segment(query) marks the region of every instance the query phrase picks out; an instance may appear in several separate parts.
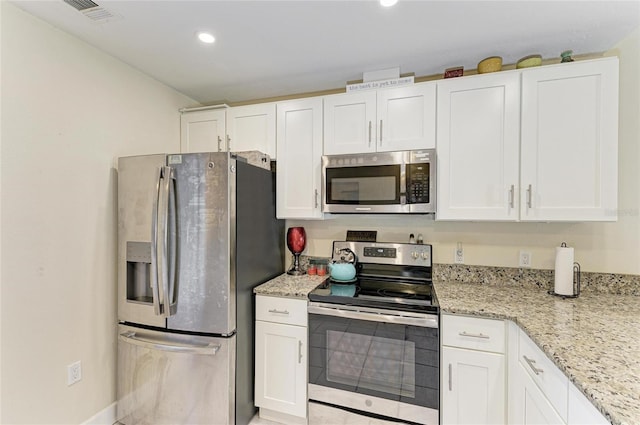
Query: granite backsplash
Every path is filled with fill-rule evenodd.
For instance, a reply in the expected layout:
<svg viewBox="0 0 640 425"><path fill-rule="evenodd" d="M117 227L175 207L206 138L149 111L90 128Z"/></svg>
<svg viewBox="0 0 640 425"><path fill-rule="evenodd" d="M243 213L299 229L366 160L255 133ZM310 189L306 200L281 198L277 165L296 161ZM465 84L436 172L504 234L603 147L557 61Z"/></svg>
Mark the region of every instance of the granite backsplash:
<svg viewBox="0 0 640 425"><path fill-rule="evenodd" d="M488 285L511 285L523 287L536 286L541 289L552 290L554 283L554 270L484 266L454 264L433 264L433 281L444 282L451 281L467 283L474 283ZM636 275L605 273L581 272L581 292L624 295L640 295L640 275ZM327 263L329 258L313 257L302 255L300 259L301 267L306 270L310 262L317 263Z"/></svg>

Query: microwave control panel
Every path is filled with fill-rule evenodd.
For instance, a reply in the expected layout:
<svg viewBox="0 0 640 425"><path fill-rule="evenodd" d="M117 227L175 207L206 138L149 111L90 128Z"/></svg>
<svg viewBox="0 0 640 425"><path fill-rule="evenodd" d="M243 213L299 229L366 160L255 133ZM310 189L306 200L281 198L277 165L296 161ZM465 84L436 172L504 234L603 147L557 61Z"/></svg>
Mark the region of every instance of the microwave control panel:
<svg viewBox="0 0 640 425"><path fill-rule="evenodd" d="M406 165L407 191L407 202L412 204L419 203L429 203L430 194L429 191L429 163L414 163Z"/></svg>

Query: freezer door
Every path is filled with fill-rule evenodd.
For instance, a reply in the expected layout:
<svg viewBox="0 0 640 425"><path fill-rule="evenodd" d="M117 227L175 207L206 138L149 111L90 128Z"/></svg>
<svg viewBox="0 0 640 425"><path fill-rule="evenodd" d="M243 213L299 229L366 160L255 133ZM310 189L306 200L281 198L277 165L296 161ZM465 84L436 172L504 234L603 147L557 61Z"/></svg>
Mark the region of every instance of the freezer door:
<svg viewBox="0 0 640 425"><path fill-rule="evenodd" d="M117 420L123 425L146 424L232 424L236 421L234 415L235 373L235 336L226 338L215 338L169 333L119 325L118 334Z"/></svg>
<svg viewBox="0 0 640 425"><path fill-rule="evenodd" d="M235 270L232 265L235 242L235 172L236 160L224 153L199 153L168 156L168 165L174 170L176 185L177 234L178 242L177 265L177 308L175 314L167 319L167 327L174 330L229 335L236 329L236 305Z"/></svg>
<svg viewBox="0 0 640 425"><path fill-rule="evenodd" d="M154 274L157 270L151 260L157 252L154 252L152 237L153 211L158 202L160 172L166 164L166 154L118 158L118 320L158 327L166 327L166 319L161 313L159 292L161 288L154 284Z"/></svg>

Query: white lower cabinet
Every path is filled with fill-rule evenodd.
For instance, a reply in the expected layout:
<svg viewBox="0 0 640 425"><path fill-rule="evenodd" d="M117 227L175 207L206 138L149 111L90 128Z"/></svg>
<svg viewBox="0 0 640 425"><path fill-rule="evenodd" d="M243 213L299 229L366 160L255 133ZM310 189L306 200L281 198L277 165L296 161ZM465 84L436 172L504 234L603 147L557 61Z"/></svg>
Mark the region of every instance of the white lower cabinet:
<svg viewBox="0 0 640 425"><path fill-rule="evenodd" d="M532 425L545 424L563 424L565 423L553 407L550 402L526 371L522 365L517 365L517 371L514 379L518 382L513 391L510 391L510 403L512 404L513 414L509 419L509 423L514 424Z"/></svg>
<svg viewBox="0 0 640 425"><path fill-rule="evenodd" d="M282 423L307 424L307 383L308 379L307 336L307 300L301 300L257 295L256 301L255 356L255 405L260 408L260 417Z"/></svg>
<svg viewBox="0 0 640 425"><path fill-rule="evenodd" d="M442 424L509 424L536 425L540 424L601 425L610 423L586 397L570 382L566 376L514 322L450 314L441 314L442 333L441 362L441 404L440 415Z"/></svg>
<svg viewBox="0 0 640 425"><path fill-rule="evenodd" d="M590 401L570 382L566 376L526 334L513 322L508 323L508 351L509 397L508 420L509 424L567 424L572 425L605 424L609 423Z"/></svg>
<svg viewBox="0 0 640 425"><path fill-rule="evenodd" d="M500 424L506 422L506 374L506 361L504 353L505 329L505 321L452 315L442 315L442 326L441 401L441 424Z"/></svg>

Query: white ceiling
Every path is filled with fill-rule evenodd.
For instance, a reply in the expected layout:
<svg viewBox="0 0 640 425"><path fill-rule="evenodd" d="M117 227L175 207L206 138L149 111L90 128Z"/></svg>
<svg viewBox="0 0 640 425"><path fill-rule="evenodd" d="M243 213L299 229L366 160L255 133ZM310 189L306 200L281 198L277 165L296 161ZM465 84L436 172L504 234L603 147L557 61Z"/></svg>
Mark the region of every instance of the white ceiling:
<svg viewBox="0 0 640 425"><path fill-rule="evenodd" d="M539 52L546 59L557 58L563 50L572 49L576 55L606 51L640 25L640 0L616 1L401 1L392 8L383 8L375 1L223 1L153 1L93 0L119 19L96 23L61 0L34 1L14 0L17 6L109 53L147 74L204 104L220 100L233 102L343 87L347 81L362 79L362 72L399 67L401 72L421 76L442 73L445 68L461 65L474 70L481 59L494 55L502 56L505 63L514 63L523 56ZM195 40L197 30L210 30L217 38L213 45L205 45Z"/></svg>

